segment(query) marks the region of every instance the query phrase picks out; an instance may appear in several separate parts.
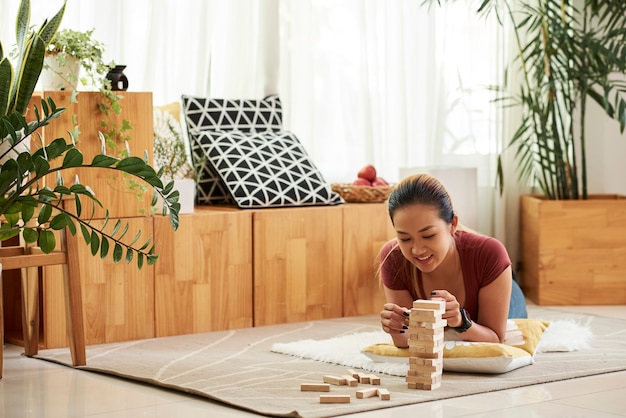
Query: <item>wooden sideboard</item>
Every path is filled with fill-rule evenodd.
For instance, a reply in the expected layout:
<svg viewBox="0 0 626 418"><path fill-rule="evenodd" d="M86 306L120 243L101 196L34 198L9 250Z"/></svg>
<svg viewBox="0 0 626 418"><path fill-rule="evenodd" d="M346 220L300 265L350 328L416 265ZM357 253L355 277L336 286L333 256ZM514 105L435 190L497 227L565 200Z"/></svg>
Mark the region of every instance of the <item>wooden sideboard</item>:
<svg viewBox="0 0 626 418"><path fill-rule="evenodd" d="M347 204L330 207L315 207L243 210L224 207L196 207L194 213L181 215L179 231L172 231L167 218L158 215L134 219L146 233L153 232L159 259L155 265L138 270L135 265L114 264L109 260L91 256L87 247L81 249L81 274L87 344L94 344L312 320L377 313L384 303L384 295L376 276L376 256L383 243L395 235L387 216L386 204ZM42 348L62 347L67 344L60 269L49 267L45 272L42 290ZM8 308L8 315L15 314L15 309Z"/></svg>
<svg viewBox="0 0 626 418"><path fill-rule="evenodd" d="M79 172L81 183L90 185L113 217L129 222L131 230L141 229L144 236L154 235L157 264L137 269L136 264L114 264L110 257L103 259L91 255L88 246L80 247L80 267L86 343L90 345L121 341L376 313L383 307L384 295L376 277L376 255L384 242L394 236L385 203L244 210L229 207L207 206L196 207L194 213L180 215L179 231L172 231L168 218L148 213L151 192L140 193L128 191L122 178L95 171ZM88 160L101 149L98 132L98 93L80 92L77 103L69 103L70 92L43 92L39 97L52 97L56 105L69 107L59 120L44 129L43 138L70 137L66 134L78 123L82 140L77 144ZM40 342L43 349L68 346L61 267L44 267L40 287ZM142 155L145 148L152 156L152 98L150 93L123 92L121 117L129 119L133 127L131 149L135 155ZM20 292L19 280L4 280L5 326L8 341L19 344L21 335ZM98 212L96 219L104 217L104 212Z"/></svg>

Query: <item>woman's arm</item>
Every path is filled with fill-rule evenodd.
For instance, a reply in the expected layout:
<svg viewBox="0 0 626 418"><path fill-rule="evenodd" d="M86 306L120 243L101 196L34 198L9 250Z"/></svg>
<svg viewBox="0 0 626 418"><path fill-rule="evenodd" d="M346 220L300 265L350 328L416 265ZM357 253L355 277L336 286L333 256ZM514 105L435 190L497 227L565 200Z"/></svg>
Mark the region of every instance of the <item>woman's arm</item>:
<svg viewBox="0 0 626 418"><path fill-rule="evenodd" d="M408 347L408 314L413 304L413 300L408 290L393 290L384 286L385 293L387 302L384 306L380 314L381 318L381 323L383 330L391 335L394 343L397 347Z"/></svg>
<svg viewBox="0 0 626 418"><path fill-rule="evenodd" d="M471 318L473 323L471 327L465 332L456 334L464 341L495 342L504 342L506 329L512 284L512 277L511 268L507 267L493 282L479 290L478 301L478 309L479 313L478 318ZM446 300L446 310L448 325L452 327L457 327L462 325L463 321L460 314L458 302L454 296L445 291L437 291L437 295Z"/></svg>

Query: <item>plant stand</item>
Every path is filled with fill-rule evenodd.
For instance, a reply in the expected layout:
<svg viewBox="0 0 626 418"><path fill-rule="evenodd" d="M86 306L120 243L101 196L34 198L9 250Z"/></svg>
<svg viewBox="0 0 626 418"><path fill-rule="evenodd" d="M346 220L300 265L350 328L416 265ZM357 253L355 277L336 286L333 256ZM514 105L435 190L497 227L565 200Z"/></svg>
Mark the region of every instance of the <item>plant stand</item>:
<svg viewBox="0 0 626 418"><path fill-rule="evenodd" d="M626 196L616 195L595 195L586 200L547 200L541 197L525 195L521 197L521 237L522 287L527 297L540 305L601 305L626 304Z"/></svg>

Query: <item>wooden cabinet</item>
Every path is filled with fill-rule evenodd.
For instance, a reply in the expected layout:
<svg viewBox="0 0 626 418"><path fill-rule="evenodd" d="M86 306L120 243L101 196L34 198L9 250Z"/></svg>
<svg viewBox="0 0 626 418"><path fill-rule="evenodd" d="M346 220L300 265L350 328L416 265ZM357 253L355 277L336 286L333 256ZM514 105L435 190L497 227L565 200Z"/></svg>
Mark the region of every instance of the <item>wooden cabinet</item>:
<svg viewBox="0 0 626 418"><path fill-rule="evenodd" d="M88 246L80 245L79 253L86 344L92 344L148 338L155 336L154 317L154 267L145 265L140 271L134 261L128 265L123 262L114 265L110 254L104 259L92 256ZM153 192L136 187L127 175L104 169L78 169L63 172L65 185L71 185L75 180L75 174L79 176L80 183L91 187L105 208L109 208L110 218L119 218L129 225L129 240L133 239L137 230L141 230L143 238L153 235L153 220L148 211ZM40 140L47 144L58 138L64 138L67 142L72 141L68 132L78 126L80 134L77 144L87 163L100 152L102 144L98 135L104 116L97 106L103 98L98 92L79 92L76 103L70 103L71 91L46 91L35 95L31 104L39 104L40 98L52 98L56 106L68 108L56 121L43 128L41 138L35 138L30 142L33 148L41 146ZM41 326L40 341L43 348L67 347L65 309L61 267L43 267L40 296ZM153 138L152 115L152 94L147 92L123 92L120 104L122 108L121 114L112 116L117 125L124 119L131 123L129 146L132 154L143 157L145 149L152 160ZM107 147L107 154L119 157L126 146L123 141ZM103 208L96 208L93 224L101 223L105 216ZM83 204L83 213L89 213L92 207ZM49 178L45 181L55 182L57 178Z"/></svg>
<svg viewBox="0 0 626 418"><path fill-rule="evenodd" d="M155 266L155 292L156 300L155 321L156 337L249 327L253 326L252 275L252 212L231 209L216 210L209 207L198 207L193 214L181 214L178 231L172 230L167 217L155 216L155 250L160 255Z"/></svg>
<svg viewBox="0 0 626 418"><path fill-rule="evenodd" d="M253 216L254 288L254 325L258 326L338 317L342 316L342 221L343 213L341 205L332 207L307 207L255 210Z"/></svg>
<svg viewBox="0 0 626 418"><path fill-rule="evenodd" d="M395 236L395 232L389 219L386 203L376 204L347 204L343 206L343 316L354 316L380 312L386 300L382 286L378 279L378 253L384 243Z"/></svg>
<svg viewBox="0 0 626 418"><path fill-rule="evenodd" d="M70 103L71 91L46 91L38 94L31 102L36 104L43 98L51 98L57 106L67 108L59 118L42 130L43 138L46 144L57 138L64 138L68 144L71 140L69 133L76 125L80 131L77 146L83 154L85 162L90 162L94 156L100 153L102 145L98 132L102 130L101 123L104 117L98 106L103 99L99 92L79 92L76 103ZM78 169L63 171L64 184L70 185L74 183L75 175L79 175L80 184L89 185L105 208L109 209L111 216L120 217L132 217L149 215L152 192L136 182L126 174L104 169ZM122 96L120 103L122 109L120 115L113 115L114 122L119 126L123 120L129 121L132 127L128 134L130 138L128 145L132 155L143 158L144 152L148 153L149 161L153 161L153 115L152 92L120 92ZM107 145L106 155L121 157L127 148L124 140ZM105 217L105 210L97 206L94 217L101 219ZM41 147L37 138L31 141L31 147ZM46 181L56 182L56 178L51 178ZM85 210L91 209L90 205Z"/></svg>
<svg viewBox="0 0 626 418"><path fill-rule="evenodd" d="M385 300L376 276L376 258L381 245L395 235L388 218L385 204L347 204L336 206L246 210L214 206L196 207L194 213L181 215L179 230L173 231L166 216L124 218L131 222L131 228L141 228L146 235L154 234L155 252L160 255L157 264L138 270L135 264L113 264L111 260L92 256L87 246L81 247L81 276L87 344L92 344L194 333L367 314L379 312ZM42 287L42 345L46 348L67 346L61 267L46 267Z"/></svg>

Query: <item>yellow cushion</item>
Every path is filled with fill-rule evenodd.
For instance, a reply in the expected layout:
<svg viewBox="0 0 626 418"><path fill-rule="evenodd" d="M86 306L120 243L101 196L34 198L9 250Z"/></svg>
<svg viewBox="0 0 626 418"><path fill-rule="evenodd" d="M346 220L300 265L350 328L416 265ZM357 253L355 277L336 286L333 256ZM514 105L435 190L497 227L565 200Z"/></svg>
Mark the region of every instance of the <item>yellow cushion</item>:
<svg viewBox="0 0 626 418"><path fill-rule="evenodd" d="M528 319L512 319L507 321L507 329L504 343L481 343L450 340L453 333L447 333L443 351L443 371L482 373L504 373L533 363L536 349L540 339L550 322ZM375 361L384 362L406 362L410 354L408 348L397 348L392 344L383 343L371 345L363 349L361 352Z"/></svg>

